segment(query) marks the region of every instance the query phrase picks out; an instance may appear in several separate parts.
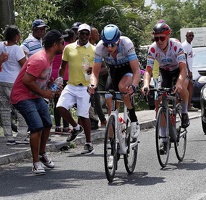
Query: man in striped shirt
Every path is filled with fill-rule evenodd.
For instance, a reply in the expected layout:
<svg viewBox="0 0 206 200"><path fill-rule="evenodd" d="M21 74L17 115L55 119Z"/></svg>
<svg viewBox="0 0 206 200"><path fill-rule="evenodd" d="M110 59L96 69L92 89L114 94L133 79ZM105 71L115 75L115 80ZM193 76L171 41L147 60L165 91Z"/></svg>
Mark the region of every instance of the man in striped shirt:
<svg viewBox="0 0 206 200"><path fill-rule="evenodd" d="M30 33L28 37L25 39L21 45L27 57L28 58L35 53L42 49L42 39L44 36L46 32L46 28L48 27L44 21L40 19L36 19L32 24L32 33Z"/></svg>

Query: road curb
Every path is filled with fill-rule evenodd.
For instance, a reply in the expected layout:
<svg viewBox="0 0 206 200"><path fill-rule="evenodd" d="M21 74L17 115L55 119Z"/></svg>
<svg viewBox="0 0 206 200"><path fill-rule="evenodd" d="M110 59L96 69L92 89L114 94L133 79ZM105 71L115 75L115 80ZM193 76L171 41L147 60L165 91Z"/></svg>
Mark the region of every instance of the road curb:
<svg viewBox="0 0 206 200"><path fill-rule="evenodd" d="M20 152L13 153L0 156L0 165L4 165L6 164L18 162L24 159L29 159L32 157L30 147L28 149L20 151ZM104 138L104 133L105 133L104 129L97 129L99 130L92 131L91 136L93 141ZM140 123L140 128L141 130L153 128L155 126L156 120L151 120L147 121ZM46 147L47 152L58 152L58 143L61 143L59 142L54 142L56 143L47 144L47 149ZM84 144L85 142L85 136L83 136L78 138L77 138L75 142L77 145ZM201 116L199 115L195 116L191 116L190 119L198 118ZM64 141L60 142L63 143Z"/></svg>

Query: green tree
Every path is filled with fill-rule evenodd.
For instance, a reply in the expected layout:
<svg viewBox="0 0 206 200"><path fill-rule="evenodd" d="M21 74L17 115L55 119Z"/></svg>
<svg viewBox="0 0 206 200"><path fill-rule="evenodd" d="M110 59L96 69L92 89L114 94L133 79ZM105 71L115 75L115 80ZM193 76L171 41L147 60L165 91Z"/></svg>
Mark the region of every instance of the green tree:
<svg viewBox="0 0 206 200"><path fill-rule="evenodd" d="M4 30L6 25L14 24L15 20L14 15L13 9L14 11L14 4L13 0L1 0L0 3L0 13L1 17L0 24L0 34L1 34L3 30Z"/></svg>
<svg viewBox="0 0 206 200"><path fill-rule="evenodd" d="M41 19L45 21L48 25L50 21L55 20L63 21L65 19L63 19L57 15L57 11L60 9L57 5L59 1L60 0L15 0L14 5L14 9L17 15L16 18L16 24L19 28L20 29L22 34L22 38L24 38L28 36L28 35L31 31L31 26L32 22L36 19Z"/></svg>

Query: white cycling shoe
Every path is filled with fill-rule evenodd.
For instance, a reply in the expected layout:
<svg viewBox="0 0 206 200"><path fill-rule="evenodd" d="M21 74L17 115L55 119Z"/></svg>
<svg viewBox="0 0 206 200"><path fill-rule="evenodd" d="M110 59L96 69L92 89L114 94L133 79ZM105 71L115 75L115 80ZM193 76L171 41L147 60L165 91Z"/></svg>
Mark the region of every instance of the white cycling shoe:
<svg viewBox="0 0 206 200"><path fill-rule="evenodd" d="M140 132L140 124L139 126L138 122L131 122L131 130L130 135L131 133L131 138L137 138L139 136Z"/></svg>

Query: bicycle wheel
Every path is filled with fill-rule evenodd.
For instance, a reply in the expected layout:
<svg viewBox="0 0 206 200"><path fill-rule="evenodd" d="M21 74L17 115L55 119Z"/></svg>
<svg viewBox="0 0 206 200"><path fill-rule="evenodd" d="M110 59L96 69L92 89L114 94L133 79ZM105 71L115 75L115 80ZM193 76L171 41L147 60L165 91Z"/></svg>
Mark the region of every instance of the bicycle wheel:
<svg viewBox="0 0 206 200"><path fill-rule="evenodd" d="M138 143L137 141L133 142L131 137L130 136L130 127L131 125L130 120L127 120L126 127L126 137L125 139L126 145L128 149L127 150L127 154L124 155L124 162L126 170L129 173L127 174L132 174L134 171L136 165L137 159L138 147Z"/></svg>
<svg viewBox="0 0 206 200"><path fill-rule="evenodd" d="M177 138L177 142L174 143L176 155L179 161L182 161L184 158L186 150L187 136L187 130L181 127L181 106L179 103L176 107L176 124Z"/></svg>
<svg viewBox="0 0 206 200"><path fill-rule="evenodd" d="M169 125L167 119L166 113L164 108L162 107L160 107L158 111L156 125L156 150L159 163L161 166L162 167L164 168L167 164L169 157L170 140L169 133Z"/></svg>
<svg viewBox="0 0 206 200"><path fill-rule="evenodd" d="M113 181L115 175L115 171L117 167L117 145L115 131L115 119L113 115L112 114L109 118L106 128L105 132L104 145L104 160L105 170L106 176L108 181L111 182Z"/></svg>

